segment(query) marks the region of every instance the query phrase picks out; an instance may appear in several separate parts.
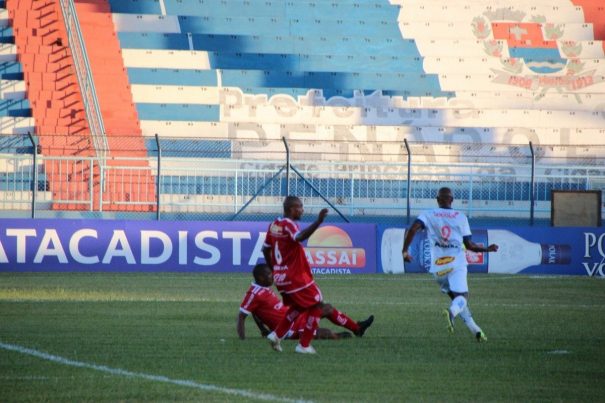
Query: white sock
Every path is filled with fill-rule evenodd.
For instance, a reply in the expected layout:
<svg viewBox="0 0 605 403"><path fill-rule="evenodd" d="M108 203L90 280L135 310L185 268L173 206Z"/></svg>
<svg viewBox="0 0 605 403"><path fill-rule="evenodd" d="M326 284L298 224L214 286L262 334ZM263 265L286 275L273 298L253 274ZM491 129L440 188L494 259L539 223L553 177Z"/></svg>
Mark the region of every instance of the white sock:
<svg viewBox="0 0 605 403"><path fill-rule="evenodd" d="M467 305L466 299L462 296L460 295L455 298L452 301L449 309L453 317L455 317L462 312Z"/></svg>
<svg viewBox="0 0 605 403"><path fill-rule="evenodd" d="M481 332L481 328L477 325L473 318L470 310L467 304L464 309L460 312L460 316L473 335L474 335L479 332Z"/></svg>

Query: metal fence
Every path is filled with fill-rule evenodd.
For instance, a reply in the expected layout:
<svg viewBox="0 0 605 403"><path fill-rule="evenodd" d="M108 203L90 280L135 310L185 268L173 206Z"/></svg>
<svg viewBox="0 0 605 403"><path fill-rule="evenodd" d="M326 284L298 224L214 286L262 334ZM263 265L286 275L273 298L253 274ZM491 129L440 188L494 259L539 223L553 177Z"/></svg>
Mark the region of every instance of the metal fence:
<svg viewBox="0 0 605 403"><path fill-rule="evenodd" d="M60 149L61 141L41 141L25 136L0 136L0 210L4 216L25 215L44 217L93 215L106 218L179 219L263 220L280 213L283 196L294 193L302 198L310 215L326 205L334 208L333 219L348 221L371 221L406 222L424 208L433 207L436 190L444 184L453 188L457 207L468 213L470 217L509 217L532 221L550 217L550 190L602 190L605 186L605 146L559 146L523 144L519 145L376 142L244 139L144 138L135 158L120 152L120 139L113 138L114 149L104 153L105 158ZM124 136L123 141L132 156L132 138Z"/></svg>

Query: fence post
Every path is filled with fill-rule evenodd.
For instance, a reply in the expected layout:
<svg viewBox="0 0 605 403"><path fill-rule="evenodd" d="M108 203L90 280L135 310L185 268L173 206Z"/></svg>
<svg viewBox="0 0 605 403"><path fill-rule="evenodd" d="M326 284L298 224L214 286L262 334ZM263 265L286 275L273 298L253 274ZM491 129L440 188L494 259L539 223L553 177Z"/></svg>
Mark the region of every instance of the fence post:
<svg viewBox="0 0 605 403"><path fill-rule="evenodd" d="M103 198L104 194L105 176L105 160L100 158L98 158L99 164L99 212L103 212Z"/></svg>
<svg viewBox="0 0 605 403"><path fill-rule="evenodd" d="M94 211L94 159L92 156L89 161L89 180L90 198L90 202L89 207L91 212Z"/></svg>
<svg viewBox="0 0 605 403"><path fill-rule="evenodd" d="M234 170L234 203L233 201L234 214L237 213L238 209L238 193L239 177L240 171L239 173L240 167L239 162L238 162L235 169ZM242 190L242 196L244 192Z"/></svg>
<svg viewBox="0 0 605 403"><path fill-rule="evenodd" d="M156 132L155 137L157 149L157 168L156 191L156 220L160 221L160 207L161 185L161 147L158 134Z"/></svg>
<svg viewBox="0 0 605 403"><path fill-rule="evenodd" d="M535 186L535 154L532 142L530 140L529 146L531 154L531 170L530 193L530 226L534 226L534 210L535 196L534 192Z"/></svg>
<svg viewBox="0 0 605 403"><path fill-rule="evenodd" d="M410 148L407 139L404 139L404 143L407 153L408 158L407 161L407 183L406 198L406 202L407 208L406 206L407 216L406 221L409 226L410 222L410 213L411 209L410 205L411 187L411 157L412 159Z"/></svg>
<svg viewBox="0 0 605 403"><path fill-rule="evenodd" d="M29 131L27 134L32 145L33 155L32 181L31 188L32 193L31 210L31 218L35 218L35 210L36 198L38 182L37 156L38 151L37 146L33 137Z"/></svg>
<svg viewBox="0 0 605 403"><path fill-rule="evenodd" d="M286 194L283 196L285 197L290 195L290 153L289 146L285 137L284 135L282 138L286 151Z"/></svg>

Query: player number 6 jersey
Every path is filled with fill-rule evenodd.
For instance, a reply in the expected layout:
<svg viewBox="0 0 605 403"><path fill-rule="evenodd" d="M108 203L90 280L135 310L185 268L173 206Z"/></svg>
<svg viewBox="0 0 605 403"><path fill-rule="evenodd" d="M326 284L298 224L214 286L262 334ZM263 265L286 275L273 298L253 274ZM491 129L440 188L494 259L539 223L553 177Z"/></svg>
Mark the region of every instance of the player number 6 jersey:
<svg viewBox="0 0 605 403"><path fill-rule="evenodd" d="M314 283L312 273L302 244L295 239L299 231L297 223L287 218L278 218L269 226L265 241L265 246L271 248L271 264L274 271L274 276L275 284L279 291L283 293L292 293L298 291L307 287Z"/></svg>

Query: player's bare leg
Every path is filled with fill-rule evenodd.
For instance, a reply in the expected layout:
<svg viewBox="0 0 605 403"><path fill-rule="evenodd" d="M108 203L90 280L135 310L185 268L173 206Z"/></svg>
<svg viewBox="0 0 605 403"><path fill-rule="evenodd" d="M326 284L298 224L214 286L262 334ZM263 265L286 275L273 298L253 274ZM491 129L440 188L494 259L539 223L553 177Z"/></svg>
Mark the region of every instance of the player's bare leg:
<svg viewBox="0 0 605 403"><path fill-rule="evenodd" d="M448 294L452 300L452 304L455 298L462 297L466 300L464 306L461 311L460 309L459 315L463 320L465 324L469 330L475 337L478 342L487 342L487 337L480 327L477 324L472 317L472 313L468 305L468 301L469 297L468 293L461 294L457 294L450 291ZM453 325L453 317L451 320Z"/></svg>
<svg viewBox="0 0 605 403"><path fill-rule="evenodd" d="M484 342L488 340L485 334L482 330L476 323L473 318L470 309L467 304L465 308L459 314L470 331L475 337L478 342Z"/></svg>
<svg viewBox="0 0 605 403"><path fill-rule="evenodd" d="M451 334L454 330L454 321L455 317L459 315L461 311L465 309L467 304L466 298L461 294L452 293L456 295L452 300L450 307L446 311L447 313L448 329Z"/></svg>

